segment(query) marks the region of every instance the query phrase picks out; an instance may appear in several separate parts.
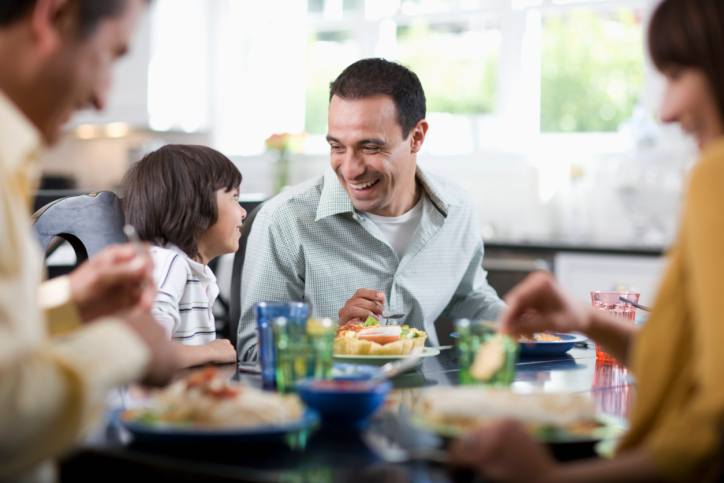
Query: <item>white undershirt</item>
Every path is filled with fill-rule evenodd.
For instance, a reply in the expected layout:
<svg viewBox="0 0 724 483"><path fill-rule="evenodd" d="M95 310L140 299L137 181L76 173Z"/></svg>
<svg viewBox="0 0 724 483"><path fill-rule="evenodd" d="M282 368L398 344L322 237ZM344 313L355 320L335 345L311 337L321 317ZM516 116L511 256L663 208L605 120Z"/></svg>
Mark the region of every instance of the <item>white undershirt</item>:
<svg viewBox="0 0 724 483"><path fill-rule="evenodd" d="M384 237L395 251L399 259L402 260L414 233L417 229L420 223L423 211L423 194L417 204L408 212L398 217L389 217L376 215L369 213L364 213L364 216L371 220L379 229Z"/></svg>

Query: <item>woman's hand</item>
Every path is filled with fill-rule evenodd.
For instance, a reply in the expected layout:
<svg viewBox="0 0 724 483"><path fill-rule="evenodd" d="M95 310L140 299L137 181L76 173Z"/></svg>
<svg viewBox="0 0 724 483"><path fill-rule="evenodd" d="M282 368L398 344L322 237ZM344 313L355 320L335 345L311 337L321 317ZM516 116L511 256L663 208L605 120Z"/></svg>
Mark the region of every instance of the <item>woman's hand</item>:
<svg viewBox="0 0 724 483"><path fill-rule="evenodd" d="M540 271L533 273L511 290L505 298L508 308L501 314L501 325L503 331L514 335L531 333L541 331L569 332L573 331L588 332L591 318L592 309L563 291L550 273Z"/></svg>
<svg viewBox="0 0 724 483"><path fill-rule="evenodd" d="M469 468L496 482L540 482L557 481L556 475L559 467L546 448L535 442L523 430L519 423L512 421L503 421L484 428L454 443L450 451L452 469Z"/></svg>

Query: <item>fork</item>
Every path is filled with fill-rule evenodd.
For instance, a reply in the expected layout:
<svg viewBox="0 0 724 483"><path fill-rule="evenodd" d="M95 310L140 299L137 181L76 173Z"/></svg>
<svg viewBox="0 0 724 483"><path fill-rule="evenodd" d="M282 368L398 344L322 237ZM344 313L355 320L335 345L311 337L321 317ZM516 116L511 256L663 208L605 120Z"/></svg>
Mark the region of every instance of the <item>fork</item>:
<svg viewBox="0 0 724 483"><path fill-rule="evenodd" d="M383 310L381 316L383 318L387 319L399 319L405 316L405 314L403 313L395 314L390 311L383 306L380 302L376 301L377 305L379 305Z"/></svg>

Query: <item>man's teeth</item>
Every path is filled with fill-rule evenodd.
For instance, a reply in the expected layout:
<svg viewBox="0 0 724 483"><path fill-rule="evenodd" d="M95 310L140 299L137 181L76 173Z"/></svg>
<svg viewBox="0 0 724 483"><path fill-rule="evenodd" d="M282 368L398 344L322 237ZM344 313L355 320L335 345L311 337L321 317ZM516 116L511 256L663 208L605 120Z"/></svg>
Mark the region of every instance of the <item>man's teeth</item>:
<svg viewBox="0 0 724 483"><path fill-rule="evenodd" d="M350 186L355 189L363 189L368 187L371 186L377 182L377 180L373 180L375 181L366 182L361 184L354 184L350 183Z"/></svg>

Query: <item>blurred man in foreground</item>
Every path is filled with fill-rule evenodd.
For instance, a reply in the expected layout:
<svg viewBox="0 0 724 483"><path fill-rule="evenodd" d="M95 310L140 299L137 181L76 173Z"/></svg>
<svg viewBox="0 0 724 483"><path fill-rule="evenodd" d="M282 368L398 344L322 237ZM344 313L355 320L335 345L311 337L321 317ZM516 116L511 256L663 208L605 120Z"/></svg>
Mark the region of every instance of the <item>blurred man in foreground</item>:
<svg viewBox="0 0 724 483"><path fill-rule="evenodd" d="M52 480L54 467L47 461L71 447L101 408L108 388L140 379L151 384L165 383L177 367L177 353L149 313L154 294L150 259L136 256L130 246L111 247L67 276L40 285L42 258L29 226L31 198L39 177L38 157L43 148L59 139L59 128L78 109L91 105L101 110L105 103L113 62L127 51L130 36L144 5L144 0L0 0L0 248L0 436L0 480Z"/></svg>

